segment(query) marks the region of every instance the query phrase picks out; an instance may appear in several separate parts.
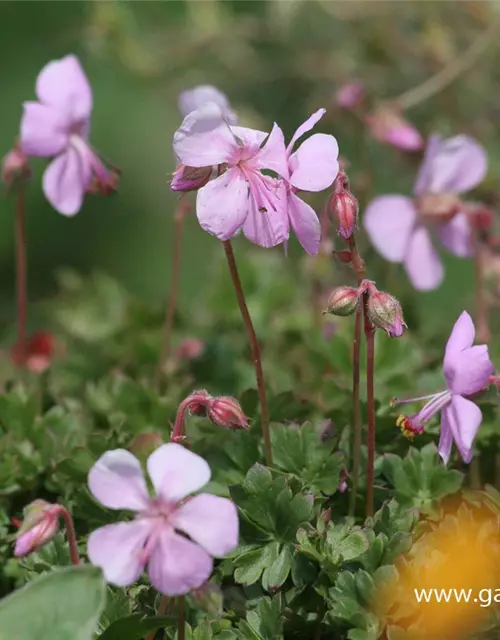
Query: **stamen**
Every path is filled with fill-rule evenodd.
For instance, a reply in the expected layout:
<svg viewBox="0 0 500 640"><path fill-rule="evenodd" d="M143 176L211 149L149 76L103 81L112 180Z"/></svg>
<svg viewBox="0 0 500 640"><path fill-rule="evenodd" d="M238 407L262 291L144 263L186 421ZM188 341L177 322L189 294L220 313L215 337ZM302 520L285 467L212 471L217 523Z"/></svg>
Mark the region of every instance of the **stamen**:
<svg viewBox="0 0 500 640"><path fill-rule="evenodd" d="M421 435L424 430L423 424L415 424L410 417L403 415L399 415L396 421L396 424L400 429L403 435L407 438L412 441L415 439L415 435Z"/></svg>

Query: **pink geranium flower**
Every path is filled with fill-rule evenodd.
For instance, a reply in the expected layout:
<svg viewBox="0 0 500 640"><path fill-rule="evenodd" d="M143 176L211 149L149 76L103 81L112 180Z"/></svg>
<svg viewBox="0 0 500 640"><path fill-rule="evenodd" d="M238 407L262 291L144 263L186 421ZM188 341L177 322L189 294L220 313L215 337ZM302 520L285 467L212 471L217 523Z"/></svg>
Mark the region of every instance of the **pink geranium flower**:
<svg viewBox="0 0 500 640"><path fill-rule="evenodd" d="M367 207L363 222L373 244L379 253L389 261L403 264L414 287L419 290L429 290L437 288L443 279L443 268L438 254L434 249L426 220L419 209L419 202L429 194L441 194L445 197L465 192L473 188L483 180L487 169L487 158L484 150L478 142L468 136L462 135L443 140L440 136L434 135L430 139L414 188L414 199L400 195L388 195L375 198ZM460 203L457 198L458 212L452 212L452 218L436 224L437 235L447 250L460 257L468 257L471 252L471 231L466 212L460 209Z"/></svg>
<svg viewBox="0 0 500 640"><path fill-rule="evenodd" d="M426 399L427 403L419 412L411 416L399 416L398 425L405 434L411 438L423 431L424 427L432 417L441 412L441 431L439 445L439 453L446 464L450 457L453 441L455 441L461 456L468 464L472 458L472 446L482 419L481 409L469 398L487 387L494 369L489 357L487 345L472 346L475 338L475 327L468 312L463 312L455 324L446 346L443 364L443 371L446 382L446 390L423 397L394 402L398 404L415 402Z"/></svg>
<svg viewBox="0 0 500 640"><path fill-rule="evenodd" d="M178 444L170 443L161 446L149 456L146 466L157 496L150 497L140 464L136 457L128 451L120 449L105 453L90 470L88 480L90 490L94 497L106 507L119 510L128 509L137 513L133 521L107 525L91 534L88 541L88 555L91 563L102 568L107 581L118 586L128 586L140 577L146 564L152 585L159 591L169 596L181 595L198 588L206 582L213 570L213 557L222 557L238 545L238 520L236 507L230 500L209 494L201 494L188 498L190 494L200 489L209 481L211 473L208 465L202 458Z"/></svg>
<svg viewBox="0 0 500 640"><path fill-rule="evenodd" d="M269 135L264 132L247 128L230 126L216 104L209 103L188 114L174 136L173 148L181 164L193 168L223 166L224 172L199 189L197 196L197 217L203 229L221 240L228 240L241 229L249 240L263 247L270 247L280 244L288 238L288 228L286 188L282 180L266 175L262 171L271 171L284 178L288 178L288 161L282 130L275 124Z"/></svg>
<svg viewBox="0 0 500 640"><path fill-rule="evenodd" d="M184 91L179 95L178 102L179 109L184 117L190 113L209 103L214 103L219 107L225 120L231 125L237 124L237 116L232 109L227 96L217 88L211 85L200 85Z"/></svg>
<svg viewBox="0 0 500 640"><path fill-rule="evenodd" d="M43 188L45 195L54 208L64 215L72 216L80 210L86 190L95 182L104 187L111 184L112 179L99 157L88 143L92 105L92 91L86 76L77 58L72 54L61 59L49 62L41 71L36 82L36 91L38 102L25 102L21 125L20 142L21 148L26 155L54 158L45 171L43 178Z"/></svg>
<svg viewBox="0 0 500 640"><path fill-rule="evenodd" d="M314 134L303 142L296 151L292 151L299 138L312 129L325 113L326 109L319 109L306 120L295 132L287 148L289 174L288 183L288 205L287 210L290 223L299 241L305 250L312 255L317 255L321 239L321 225L318 217L312 207L297 196L297 191L308 191L315 192L324 190L333 184L339 170L338 156L339 148L336 140L332 135L322 134Z"/></svg>

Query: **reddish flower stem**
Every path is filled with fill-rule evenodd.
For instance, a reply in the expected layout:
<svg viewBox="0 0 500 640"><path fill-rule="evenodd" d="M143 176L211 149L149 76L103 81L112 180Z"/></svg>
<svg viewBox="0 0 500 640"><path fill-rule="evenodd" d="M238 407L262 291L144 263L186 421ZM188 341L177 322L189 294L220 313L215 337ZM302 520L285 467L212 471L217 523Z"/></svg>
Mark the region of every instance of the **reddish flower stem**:
<svg viewBox="0 0 500 640"><path fill-rule="evenodd" d="M76 535L74 526L73 519L69 511L64 507L64 506L60 505L58 506L57 515L63 518L65 524L66 532L67 537L69 546L70 558L73 565L79 565L80 561L78 550Z"/></svg>
<svg viewBox="0 0 500 640"><path fill-rule="evenodd" d="M16 254L17 294L17 335L19 351L21 356L20 361L23 367L25 363L27 346L26 337L27 301L27 265L26 246L25 227L24 204L24 193L21 185L17 189L15 228Z"/></svg>
<svg viewBox="0 0 500 640"><path fill-rule="evenodd" d="M178 631L177 640L185 640L185 626L184 603L184 597L180 596L177 600L178 604Z"/></svg>
<svg viewBox="0 0 500 640"><path fill-rule="evenodd" d="M261 423L264 442L264 446L266 462L268 466L272 466L273 463L269 421L270 423L264 375L262 365L260 347L246 303L244 294L236 263L232 245L230 240L225 240L223 244L238 303L242 317L247 333L251 348L254 367L256 376L257 386L261 409Z"/></svg>
<svg viewBox="0 0 500 640"><path fill-rule="evenodd" d="M363 297L364 313L364 329L367 348L367 361L366 372L367 394L368 430L367 448L368 450L367 467L366 490L366 516L368 517L374 514L374 473L375 451L375 407L374 384L374 367L375 345L375 329L368 317L367 309L368 295L365 293Z"/></svg>
<svg viewBox="0 0 500 640"><path fill-rule="evenodd" d="M360 305L356 311L352 358L353 367L352 384L353 420L353 433L352 470L351 474L352 480L352 487L349 498L349 514L354 515L355 511L357 494L359 483L359 475L362 439L362 431L360 401L360 349L361 341L362 309ZM349 247L352 257L352 264L356 273L357 283L359 287L365 275L365 265L359 253L354 235L349 238Z"/></svg>
<svg viewBox="0 0 500 640"><path fill-rule="evenodd" d="M162 369L170 353L171 341L179 288L181 263L182 241L183 221L191 206L186 201L180 202L174 215L174 223L173 246L170 285L164 327L164 333L162 349L158 361L155 373L154 382L154 386L158 389L160 384L162 373Z"/></svg>
<svg viewBox="0 0 500 640"><path fill-rule="evenodd" d="M171 442L175 442L181 440L185 437L185 426L186 414L192 401L191 397L187 396L179 405L174 424L170 439Z"/></svg>

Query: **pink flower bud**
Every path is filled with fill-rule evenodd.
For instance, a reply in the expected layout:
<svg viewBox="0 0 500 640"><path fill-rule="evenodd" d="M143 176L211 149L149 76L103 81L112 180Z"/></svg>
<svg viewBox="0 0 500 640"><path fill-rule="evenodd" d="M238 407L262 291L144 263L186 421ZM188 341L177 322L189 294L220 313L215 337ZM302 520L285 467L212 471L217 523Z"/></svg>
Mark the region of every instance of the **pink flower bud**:
<svg viewBox="0 0 500 640"><path fill-rule="evenodd" d="M366 118L366 123L373 137L380 142L387 143L400 149L407 151L419 151L423 146L423 139L419 131L407 121L403 117L399 111L393 107L385 107L380 109Z"/></svg>
<svg viewBox="0 0 500 640"><path fill-rule="evenodd" d="M213 166L196 168L187 166L182 164L174 171L171 183L171 190L186 192L200 189L202 187L209 181L213 173Z"/></svg>
<svg viewBox="0 0 500 640"><path fill-rule="evenodd" d="M391 337L398 337L402 336L407 326L404 320L401 306L398 300L391 295L385 292L379 291L372 287L368 292L368 300L367 307L369 320L377 328L383 329Z"/></svg>
<svg viewBox="0 0 500 640"><path fill-rule="evenodd" d="M364 85L359 79L344 83L339 89L336 94L336 101L339 107L346 109L352 108L358 105L363 101L365 93L364 90Z"/></svg>
<svg viewBox="0 0 500 640"><path fill-rule="evenodd" d="M352 255L351 251L347 250L340 250L334 252L334 255L341 263L346 264L350 264L352 261Z"/></svg>
<svg viewBox="0 0 500 640"><path fill-rule="evenodd" d="M6 154L2 160L1 173L2 182L8 187L12 186L15 182L29 179L31 172L27 155L17 146L16 146Z"/></svg>
<svg viewBox="0 0 500 640"><path fill-rule="evenodd" d="M341 193L335 193L329 198L328 209L330 219L336 224L339 234L345 239L350 238L353 233L358 221L359 206L357 200L350 191L344 191Z"/></svg>
<svg viewBox="0 0 500 640"><path fill-rule="evenodd" d="M212 396L205 390L201 389L203 390L198 390L189 395L184 402L187 408L192 415L206 416L209 405L212 400Z"/></svg>
<svg viewBox="0 0 500 640"><path fill-rule="evenodd" d="M341 286L334 289L330 295L328 302L327 310L322 313L327 313L340 316L348 316L353 314L356 310L359 303L359 294L358 290L352 287L345 286Z"/></svg>
<svg viewBox="0 0 500 640"><path fill-rule="evenodd" d="M15 557L25 556L32 552L37 550L52 540L58 530L59 507L43 500L36 500L24 509L24 520L18 532L14 552Z"/></svg>
<svg viewBox="0 0 500 640"><path fill-rule="evenodd" d="M212 398L208 408L207 415L209 419L219 426L230 429L249 429L248 420L237 400L231 397L222 396Z"/></svg>
<svg viewBox="0 0 500 640"><path fill-rule="evenodd" d="M184 339L181 343L177 348L175 352L176 357L181 360L193 360L199 358L204 351L205 345L203 341L196 339Z"/></svg>

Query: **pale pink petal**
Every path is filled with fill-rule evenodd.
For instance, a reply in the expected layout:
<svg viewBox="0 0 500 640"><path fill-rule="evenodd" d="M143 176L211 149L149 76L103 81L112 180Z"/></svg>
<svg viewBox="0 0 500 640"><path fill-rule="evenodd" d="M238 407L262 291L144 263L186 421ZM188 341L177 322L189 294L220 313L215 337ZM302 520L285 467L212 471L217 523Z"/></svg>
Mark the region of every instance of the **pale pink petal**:
<svg viewBox="0 0 500 640"><path fill-rule="evenodd" d="M174 134L173 143L173 149L182 164L192 167L205 167L228 162L239 153L239 148L235 138L230 128L224 120L220 109L213 103L209 103L187 115L179 128Z"/></svg>
<svg viewBox="0 0 500 640"><path fill-rule="evenodd" d="M201 494L189 500L178 509L171 521L173 526L187 534L192 540L200 545L211 555L217 557L222 557L235 548L238 544L239 526L237 510L235 504L228 499L208 494Z"/></svg>
<svg viewBox="0 0 500 640"><path fill-rule="evenodd" d="M446 355L443 369L447 382L447 386L452 393L468 396L487 388L489 379L495 370L489 358L488 349L487 345L478 345L466 349L458 353L451 356Z"/></svg>
<svg viewBox="0 0 500 640"><path fill-rule="evenodd" d="M421 149L423 145L423 139L419 131L409 123L402 123L396 126L388 128L384 136L386 141L396 147L406 151L417 151Z"/></svg>
<svg viewBox="0 0 500 640"><path fill-rule="evenodd" d="M215 103L220 109L225 120L230 124L236 124L237 120L237 116L231 109L227 96L214 86L210 85L200 85L184 91L179 95L178 102L179 109L184 116L201 107L210 102Z"/></svg>
<svg viewBox="0 0 500 640"><path fill-rule="evenodd" d="M409 243L404 261L404 264L411 282L415 289L424 291L427 290L432 290L438 287L443 279L444 273L442 264L438 254L433 247L429 232L423 227L417 227L412 234Z"/></svg>
<svg viewBox="0 0 500 640"><path fill-rule="evenodd" d="M249 187L247 182L238 168L227 170L221 177L211 181L199 190L197 196L196 208L198 220L203 229L220 240L226 240L232 237L242 226L247 216L250 204Z"/></svg>
<svg viewBox="0 0 500 640"><path fill-rule="evenodd" d="M112 509L129 509L135 511L140 511L148 507L149 497L146 482L138 459L128 451L121 448L104 453L90 470L88 476L88 484L90 492L103 505Z"/></svg>
<svg viewBox="0 0 500 640"><path fill-rule="evenodd" d="M152 531L151 524L146 519L123 523L107 525L95 531L89 536L87 544L87 554L92 565L102 568L107 582L122 587L130 585L138 579L143 571L146 560L144 549L146 542Z"/></svg>
<svg viewBox="0 0 500 640"><path fill-rule="evenodd" d="M443 460L444 464L447 464L450 458L452 447L453 441L453 437L450 425L448 420L447 407L441 411L441 419L440 438L438 448L439 454Z"/></svg>
<svg viewBox="0 0 500 640"><path fill-rule="evenodd" d="M38 76L36 84L36 92L40 102L56 107L62 110L71 118L72 122L77 123L89 119L92 108L92 89L78 59L73 55L69 55L61 59L49 62L42 70Z"/></svg>
<svg viewBox="0 0 500 640"><path fill-rule="evenodd" d="M420 167L417 179L414 188L414 195L421 195L430 191L429 187L430 187L432 177L433 169L432 163L441 146L442 137L436 134L430 136L427 144L424 157Z"/></svg>
<svg viewBox="0 0 500 640"><path fill-rule="evenodd" d="M287 240L289 236L289 221L287 211L287 201L286 190L282 181L263 176L257 179L254 175L250 183L251 195L249 202L249 210L243 228L243 232L250 241L262 247L267 248L273 247Z"/></svg>
<svg viewBox="0 0 500 640"><path fill-rule="evenodd" d="M295 153L291 155L289 160L290 172L290 183L298 189L306 191L320 191L329 187L335 179L339 169L338 156L339 150L337 142L333 136L325 134L315 134L303 142Z"/></svg>
<svg viewBox="0 0 500 640"><path fill-rule="evenodd" d="M51 157L57 155L63 151L69 142L67 127L67 122L60 112L50 107L34 102L25 102L23 106L23 114L20 127L20 144L25 154L32 156Z"/></svg>
<svg viewBox="0 0 500 640"><path fill-rule="evenodd" d="M473 252L471 227L466 213L458 213L448 222L441 225L437 225L437 233L443 245L452 253L460 257L470 257Z"/></svg>
<svg viewBox="0 0 500 640"><path fill-rule="evenodd" d="M174 443L168 443L161 446L150 455L147 462L148 471L156 493L168 503L176 503L190 494L197 491L207 484L211 476L210 468L205 460L181 445Z"/></svg>
<svg viewBox="0 0 500 640"><path fill-rule="evenodd" d="M313 256L317 255L319 249L321 238L321 225L317 215L311 206L305 202L291 191L288 196L288 214L292 228L300 243L306 252Z"/></svg>
<svg viewBox="0 0 500 640"><path fill-rule="evenodd" d="M444 367L452 365L454 356L467 349L473 345L475 337L475 328L471 316L465 311L463 311L454 325L446 346L444 362Z"/></svg>
<svg viewBox="0 0 500 640"><path fill-rule="evenodd" d="M444 409L448 421L457 447L464 462L469 463L472 459L472 451L473 443L482 420L482 413L478 406L471 401L459 395L453 395L451 404Z"/></svg>
<svg viewBox="0 0 500 640"><path fill-rule="evenodd" d="M312 129L323 116L326 112L326 109L322 108L315 112L301 125L298 128L294 134L287 148L288 153L290 154L296 141L303 135Z"/></svg>
<svg viewBox="0 0 500 640"><path fill-rule="evenodd" d="M375 198L368 206L363 217L363 224L369 236L371 241L378 253L391 262L402 262L405 257L416 220L416 211L411 199L400 195L388 195Z"/></svg>
<svg viewBox="0 0 500 640"><path fill-rule="evenodd" d="M459 193L467 191L478 185L486 175L487 169L487 156L482 146L470 136L460 135L442 141L430 162L430 180L427 186L428 190L434 193L447 192Z"/></svg>
<svg viewBox="0 0 500 640"><path fill-rule="evenodd" d="M277 124L274 124L273 128L267 140L262 148L258 152L255 157L249 160L248 166L258 169L265 169L274 171L280 176L287 179L289 175L288 161L283 132Z"/></svg>
<svg viewBox="0 0 500 640"><path fill-rule="evenodd" d="M45 170L42 181L44 194L53 207L60 213L67 216L73 216L79 211L83 203L84 195L91 178L91 168L87 161L76 149L69 147L67 151L55 158Z"/></svg>
<svg viewBox="0 0 500 640"><path fill-rule="evenodd" d="M173 532L173 530L166 529L162 533L152 553L148 567L148 571L152 585L160 592L168 596L184 595L201 586L207 581L213 570L213 560L202 547Z"/></svg>
<svg viewBox="0 0 500 640"><path fill-rule="evenodd" d="M246 149L256 152L258 151L269 134L263 131L239 126L233 126L231 129L236 138L242 142Z"/></svg>

